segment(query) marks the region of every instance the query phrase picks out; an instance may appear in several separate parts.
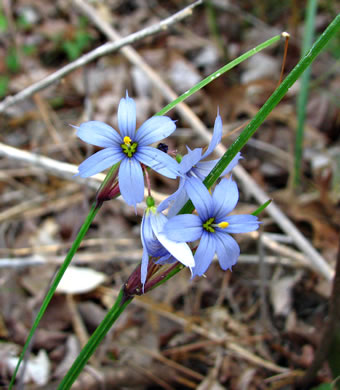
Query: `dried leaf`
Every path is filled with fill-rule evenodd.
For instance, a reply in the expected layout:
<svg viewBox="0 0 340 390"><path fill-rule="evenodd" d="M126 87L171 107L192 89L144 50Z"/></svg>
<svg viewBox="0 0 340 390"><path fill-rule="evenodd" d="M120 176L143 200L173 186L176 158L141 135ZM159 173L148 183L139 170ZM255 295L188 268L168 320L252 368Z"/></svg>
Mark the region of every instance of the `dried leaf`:
<svg viewBox="0 0 340 390"><path fill-rule="evenodd" d="M49 376L50 370L50 362L47 354L45 350L40 350L37 356L28 360L24 377L24 383L28 383L28 382L32 381L36 384L42 386L47 384ZM7 362L8 368L11 373L13 373L19 359L18 357L8 357ZM19 371L19 375L22 368L22 365Z"/></svg>
<svg viewBox="0 0 340 390"><path fill-rule="evenodd" d="M85 268L69 266L58 286L56 291L60 293L77 294L87 293L93 290L105 281L106 275L100 272L98 272L89 268Z"/></svg>
<svg viewBox="0 0 340 390"><path fill-rule="evenodd" d="M297 283L301 276L301 273L296 274L298 275L284 277L272 283L270 289L270 297L273 307L275 315L287 316L291 310L292 300L292 290L295 284Z"/></svg>

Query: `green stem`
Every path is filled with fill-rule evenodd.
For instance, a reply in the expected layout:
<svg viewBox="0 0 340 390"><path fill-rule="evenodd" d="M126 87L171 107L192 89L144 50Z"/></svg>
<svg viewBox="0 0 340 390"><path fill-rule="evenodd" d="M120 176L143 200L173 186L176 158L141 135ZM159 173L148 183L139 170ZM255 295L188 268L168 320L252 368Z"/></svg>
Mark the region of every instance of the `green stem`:
<svg viewBox="0 0 340 390"><path fill-rule="evenodd" d="M20 356L14 372L12 376L11 381L9 385L9 390L12 389L19 367L21 363L32 338L41 319L45 311L55 292L58 285L71 261L74 255L79 247L81 242L100 208L93 204L93 205L77 236L70 249L62 265L57 273L49 290L42 304L38 314L30 331L27 339Z"/></svg>
<svg viewBox="0 0 340 390"><path fill-rule="evenodd" d="M216 13L215 6L213 5L211 0L209 0L205 2L207 18L208 28L209 26L210 35L212 36L212 40L215 40L216 44L224 58L227 59L228 55L226 48L221 37L221 34L218 26Z"/></svg>
<svg viewBox="0 0 340 390"><path fill-rule="evenodd" d="M252 215L256 216L263 212L265 209L266 208L269 206L272 201L272 199L269 199L256 210L253 213L252 211Z"/></svg>
<svg viewBox="0 0 340 390"><path fill-rule="evenodd" d="M310 66L301 77L301 88L298 97L297 105L298 123L295 145L295 154L294 175L293 184L296 189L299 186L301 181L301 164L303 152L304 126L305 122L307 99L308 101L308 94L311 70ZM304 55L311 46L313 41L315 21L315 17L317 8L317 0L309 0L306 13L306 25L302 49L302 55Z"/></svg>
<svg viewBox="0 0 340 390"><path fill-rule="evenodd" d="M91 336L87 343L72 365L66 375L60 383L57 390L65 390L70 389L72 385L101 341L102 341L114 323L125 309L128 304L132 301L133 297L126 297L124 293L124 289L121 289L119 294L114 305L107 314L104 319Z"/></svg>

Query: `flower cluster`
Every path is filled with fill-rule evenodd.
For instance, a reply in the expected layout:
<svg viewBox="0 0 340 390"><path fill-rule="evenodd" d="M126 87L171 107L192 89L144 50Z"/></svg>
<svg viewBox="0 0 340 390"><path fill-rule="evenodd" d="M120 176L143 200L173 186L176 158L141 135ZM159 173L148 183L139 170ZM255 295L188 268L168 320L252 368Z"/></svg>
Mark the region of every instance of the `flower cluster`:
<svg viewBox="0 0 340 390"><path fill-rule="evenodd" d="M109 184L118 187L125 202L134 207L144 199L144 176L148 175L147 166L160 174L173 179L179 176L179 186L176 192L165 199L156 209L152 196L147 197L147 206L141 223L141 239L143 247L143 254L139 279L144 287L148 273L148 264L151 256L154 263L163 264L178 261L190 268L193 276L200 276L204 274L216 253L222 270L227 270L235 264L240 254L240 248L230 233L243 233L258 229L259 223L257 217L250 215L229 215L237 204L239 195L236 183L230 178L222 178L211 195L202 182L219 160L204 161L214 150L222 139L222 121L219 113L215 121L212 141L205 152L200 148L192 150L187 148L188 154L176 157L179 163L168 154L166 145L159 149L149 146L173 133L176 127L174 121L165 116L156 116L149 119L136 131L136 109L134 100L126 94L126 98L121 99L118 110L119 133L107 124L97 121L86 122L77 127L77 136L84 141L103 148L80 164L78 176L88 177L116 164L118 168L118 181ZM176 215L190 198L193 203L197 213ZM221 175L229 173L242 157L239 152ZM162 213L166 208L170 209L167 217ZM188 246L187 242L193 242L193 250ZM109 189L106 193L114 193Z"/></svg>

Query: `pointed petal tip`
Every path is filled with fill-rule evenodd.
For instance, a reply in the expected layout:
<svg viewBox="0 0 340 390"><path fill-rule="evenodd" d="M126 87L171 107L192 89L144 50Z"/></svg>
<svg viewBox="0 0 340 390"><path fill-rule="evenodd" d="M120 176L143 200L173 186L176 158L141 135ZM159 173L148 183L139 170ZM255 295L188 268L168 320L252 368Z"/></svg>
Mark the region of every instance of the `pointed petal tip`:
<svg viewBox="0 0 340 390"><path fill-rule="evenodd" d="M118 124L121 136L123 137L128 136L132 139L134 139L136 128L136 105L134 99L130 98L127 93L126 97L121 99L118 106Z"/></svg>
<svg viewBox="0 0 340 390"><path fill-rule="evenodd" d="M215 121L215 126L218 125L222 124L222 119L219 113L219 109L218 107L217 114Z"/></svg>

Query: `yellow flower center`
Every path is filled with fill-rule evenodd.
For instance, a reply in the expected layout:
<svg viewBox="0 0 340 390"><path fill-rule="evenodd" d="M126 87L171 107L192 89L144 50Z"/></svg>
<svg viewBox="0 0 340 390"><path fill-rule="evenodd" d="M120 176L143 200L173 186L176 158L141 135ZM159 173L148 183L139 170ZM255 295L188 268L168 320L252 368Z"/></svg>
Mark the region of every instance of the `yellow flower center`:
<svg viewBox="0 0 340 390"><path fill-rule="evenodd" d="M123 140L124 144L128 146L132 145L131 144L131 140L132 141L130 137L129 136L125 136Z"/></svg>
<svg viewBox="0 0 340 390"><path fill-rule="evenodd" d="M224 229L228 227L229 225L229 223L225 221L223 221L217 224L214 223L214 217L210 218L202 225L205 230L211 233L215 233L215 228L219 227L220 228Z"/></svg>
<svg viewBox="0 0 340 390"><path fill-rule="evenodd" d="M123 143L121 145L123 152L130 158L132 157L137 150L137 148L138 144L135 142L132 143L132 141L130 137L129 136L125 136L123 139Z"/></svg>

